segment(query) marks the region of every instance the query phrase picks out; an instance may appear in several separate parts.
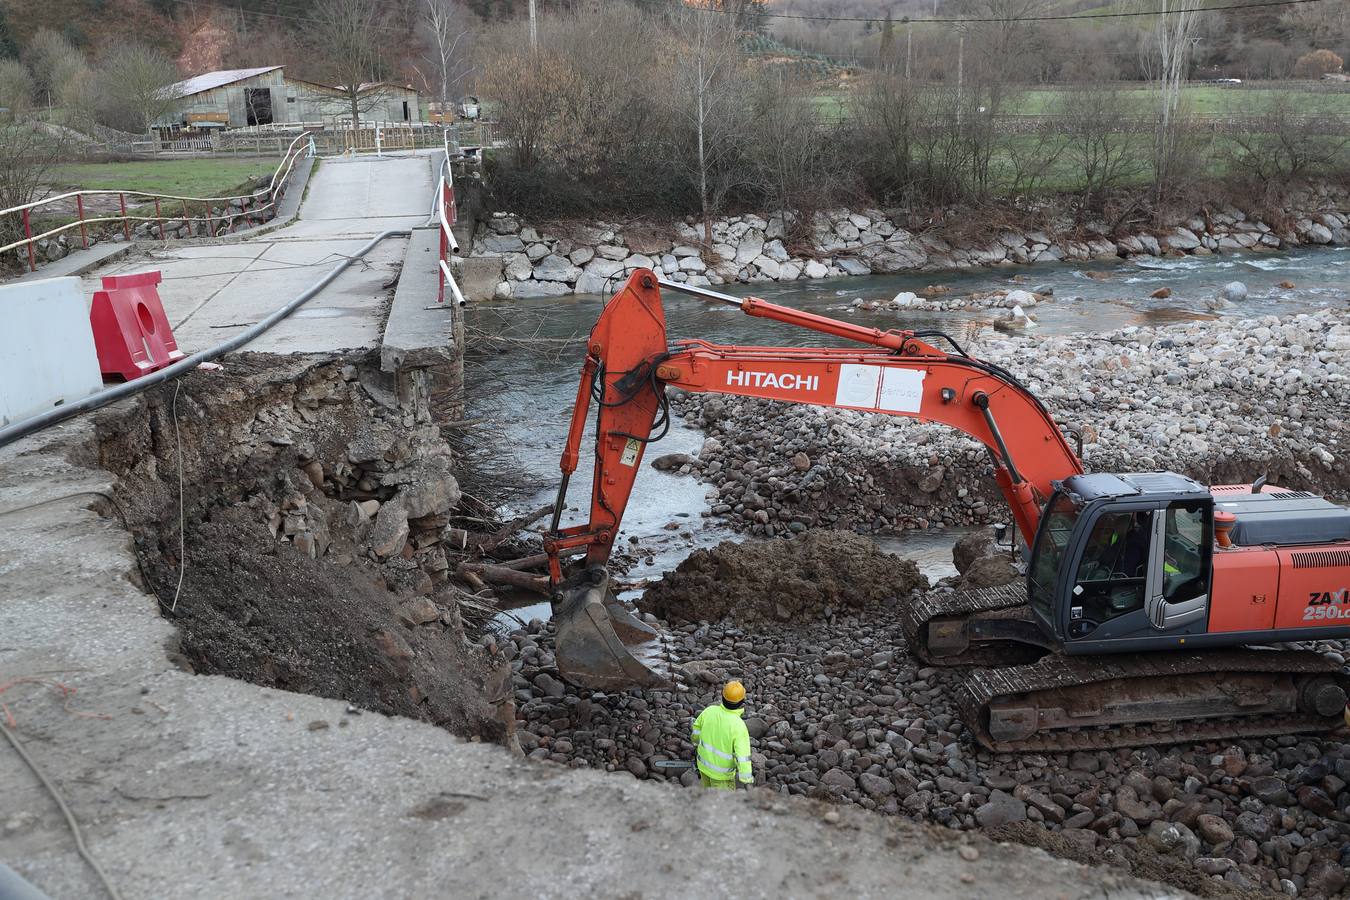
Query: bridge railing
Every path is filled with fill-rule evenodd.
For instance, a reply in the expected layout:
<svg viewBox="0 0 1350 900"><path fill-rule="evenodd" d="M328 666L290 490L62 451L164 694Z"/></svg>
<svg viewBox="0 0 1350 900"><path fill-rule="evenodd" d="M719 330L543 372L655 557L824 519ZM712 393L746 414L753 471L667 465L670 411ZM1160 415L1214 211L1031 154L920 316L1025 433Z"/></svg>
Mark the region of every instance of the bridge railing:
<svg viewBox="0 0 1350 900"><path fill-rule="evenodd" d="M458 306L464 306L466 302L455 280L451 267L452 255L460 250L453 228L457 220L457 207L455 198L450 136L447 128L443 134L443 156L438 181L435 208L435 216L439 230L439 276L438 303L445 303L447 288Z"/></svg>
<svg viewBox="0 0 1350 900"><path fill-rule="evenodd" d="M165 239L165 221L203 222L213 236L218 223L223 223L232 231L240 218L251 224L253 219L270 210L274 216L278 203L284 195L296 163L309 146L306 134L300 134L290 143L266 187L248 194L219 197L190 197L125 190L80 190L57 195L0 211L0 222L11 216L17 217L24 237L0 247L0 253L25 249L30 270L37 269L36 244L78 228L82 249L89 246L89 226L120 222L125 239L131 240L133 222L158 222L160 239ZM33 216L36 211L63 209L73 199L76 209L76 218L37 234L33 233ZM119 211L116 215L86 216L85 199L117 197ZM181 209L169 215L164 214L163 201L181 205ZM213 215L213 207L224 204L224 211ZM141 208L154 204L154 216ZM138 208L128 209L128 199ZM203 215L193 214L199 205Z"/></svg>

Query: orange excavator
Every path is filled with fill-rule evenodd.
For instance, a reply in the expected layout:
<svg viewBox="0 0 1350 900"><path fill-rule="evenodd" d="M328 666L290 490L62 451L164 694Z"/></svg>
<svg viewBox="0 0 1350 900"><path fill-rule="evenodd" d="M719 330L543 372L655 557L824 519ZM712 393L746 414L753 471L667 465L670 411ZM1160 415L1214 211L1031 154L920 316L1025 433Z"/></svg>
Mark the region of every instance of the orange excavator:
<svg viewBox="0 0 1350 900"><path fill-rule="evenodd" d="M770 303L668 281L640 268L609 301L591 333L561 465L563 478L545 548L550 562L559 670L572 683L601 690L664 684L665 679L633 651L656 635L612 595L606 567L646 446L670 425L665 387L843 408L947 424L983 443L1024 545L1027 564L1025 585L966 592L932 592L901 610L911 651L930 663L968 667L956 701L978 742L996 751L1061 751L1326 731L1341 723L1350 681L1338 660L1309 649L1271 648L1271 643L1350 638L1350 511L1311 494L1256 484L1207 487L1176 473L1090 474L1048 411L1010 372L966 354L951 338L936 332L882 331ZM855 342L859 347L804 348L721 346L699 340L667 341L662 287L739 307L744 313ZM595 409L595 457L589 521L560 528L569 478L576 468L590 407Z"/></svg>

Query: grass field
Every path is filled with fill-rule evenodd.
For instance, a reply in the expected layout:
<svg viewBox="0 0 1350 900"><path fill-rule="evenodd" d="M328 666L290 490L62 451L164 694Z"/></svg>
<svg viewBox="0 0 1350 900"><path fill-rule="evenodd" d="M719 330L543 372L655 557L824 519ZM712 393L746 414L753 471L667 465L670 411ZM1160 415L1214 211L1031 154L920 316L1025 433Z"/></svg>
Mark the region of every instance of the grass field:
<svg viewBox="0 0 1350 900"><path fill-rule="evenodd" d="M1217 86L1213 85L1193 85L1183 89L1183 103L1191 114L1210 116L1261 112L1278 99L1288 100L1294 111L1304 114L1329 114L1350 115L1350 91L1328 92ZM1054 113L1064 92L1050 88L1025 90L1009 112L1026 115L1041 115ZM1122 88L1122 94L1143 113L1151 111L1156 102L1156 91L1145 87L1131 88Z"/></svg>
<svg viewBox="0 0 1350 900"><path fill-rule="evenodd" d="M54 186L95 190L123 190L194 197L216 197L232 194L240 186L259 177L271 175L279 161L275 158L261 157L257 158L205 158L174 160L63 164L56 167L49 173L47 181Z"/></svg>
<svg viewBox="0 0 1350 900"><path fill-rule="evenodd" d="M1296 113L1350 116L1350 90L1334 91L1308 91L1284 88L1228 87L1213 85L1192 85L1183 89L1183 101L1189 114L1208 116L1259 114L1277 99L1287 99ZM1020 89L1012 88L1004 113L1014 115L1050 115L1056 113L1067 91L1053 87ZM849 97L845 93L820 93L812 98L822 118L828 121L838 121L848 116ZM1121 88L1126 100L1136 107L1140 114L1150 113L1156 103L1156 92L1150 87L1128 85Z"/></svg>

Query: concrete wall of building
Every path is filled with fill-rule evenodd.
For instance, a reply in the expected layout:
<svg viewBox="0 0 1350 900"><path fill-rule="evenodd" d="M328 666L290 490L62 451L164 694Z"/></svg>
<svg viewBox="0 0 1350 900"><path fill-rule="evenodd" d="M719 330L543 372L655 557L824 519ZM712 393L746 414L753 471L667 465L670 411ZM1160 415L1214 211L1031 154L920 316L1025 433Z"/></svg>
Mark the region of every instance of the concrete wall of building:
<svg viewBox="0 0 1350 900"><path fill-rule="evenodd" d="M307 122L349 122L351 118L351 101L345 94L332 88L296 79L286 79L285 91L287 106L295 113L290 121ZM359 114L362 122L421 122L423 114L422 105L417 90L387 85L363 91L358 102Z"/></svg>

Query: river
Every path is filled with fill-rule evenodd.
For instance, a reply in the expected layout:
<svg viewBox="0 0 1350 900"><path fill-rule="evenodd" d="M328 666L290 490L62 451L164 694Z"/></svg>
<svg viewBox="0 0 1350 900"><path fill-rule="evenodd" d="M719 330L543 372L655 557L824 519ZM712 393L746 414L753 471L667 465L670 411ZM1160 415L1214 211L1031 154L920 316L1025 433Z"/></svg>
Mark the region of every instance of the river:
<svg viewBox="0 0 1350 900"><path fill-rule="evenodd" d="M963 323L990 318L987 310L940 312L853 310L854 299L889 299L902 290L924 296L927 285L947 285L950 297L1003 288L1052 288L1055 297L1034 310L1040 329L1056 334L1102 332L1133 324L1147 325L1220 316L1286 315L1350 303L1350 247L1270 253L1047 265L720 287L727 293L764 299L880 328L942 328L958 334ZM551 501L556 493L559 459L576 390L584 339L602 308L601 296L575 296L470 306L465 321L472 331L531 341L575 339L575 346L541 343L503 344L495 354L471 350L466 383L485 385L469 395L469 417L488 420L499 448L529 480L545 485L536 495L518 499L522 508ZM662 473L644 465L624 519L619 546L636 537L643 554L628 576L635 579L656 577L694 550L737 535L718 520L705 518L707 486L691 477ZM736 309L667 291L663 296L669 335L722 343L796 345L839 343L816 333L741 315ZM917 560L930 579L954 574L949 553L957 534L949 530L885 538L884 549ZM590 495L592 432L588 427L564 525L579 522ZM703 434L676 418L666 438L649 449L647 459L673 452L697 453ZM1205 303L1230 281L1243 281L1249 291L1247 300L1219 312L1210 311ZM547 603L517 611L523 618L548 616ZM1172 289L1171 297L1156 300L1148 296L1162 286Z"/></svg>

